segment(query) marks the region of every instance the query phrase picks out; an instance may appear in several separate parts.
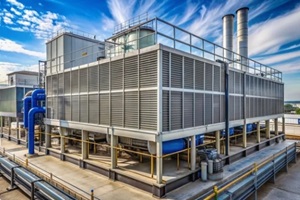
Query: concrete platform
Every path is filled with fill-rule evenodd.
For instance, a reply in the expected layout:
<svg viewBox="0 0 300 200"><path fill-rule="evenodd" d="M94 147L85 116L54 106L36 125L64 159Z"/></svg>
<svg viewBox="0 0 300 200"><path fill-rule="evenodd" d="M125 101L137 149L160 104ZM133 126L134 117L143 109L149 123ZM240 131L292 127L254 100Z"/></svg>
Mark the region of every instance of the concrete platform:
<svg viewBox="0 0 300 200"><path fill-rule="evenodd" d="M3 200L11 200L15 199L22 200L29 200L30 198L28 197L18 189L13 190L9 191L6 190L10 185L8 181L3 177L0 176L0 199Z"/></svg>
<svg viewBox="0 0 300 200"><path fill-rule="evenodd" d="M292 145L295 145L295 142L286 140L275 145L275 144L265 148L261 151L255 152L250 155L224 167L224 177L222 181L210 181L204 182L200 180L200 179L185 185L177 189L172 191L166 195L166 199L176 199L180 200L187 199L196 199L205 192L211 190L215 184L221 184L227 182L225 181L230 181L234 177L252 168L254 163L260 163L269 158L280 151L281 151Z"/></svg>
<svg viewBox="0 0 300 200"><path fill-rule="evenodd" d="M71 163L62 161L58 159L40 152L39 152L37 157L33 157L29 159L29 165L32 164L52 174L69 183L71 183L66 185L76 191L76 187L86 192L86 193L79 191L78 192L88 197L91 189L95 189L94 190L95 197L102 199L100 200L111 199L121 200L124 199L143 199L147 200L150 199L154 199L151 194L146 192L139 189L123 183L110 180L106 177L92 171L83 169ZM25 154L27 153L27 149L24 147L2 138L1 139L1 146L6 148L6 152L13 153L14 155L23 159L26 159Z"/></svg>

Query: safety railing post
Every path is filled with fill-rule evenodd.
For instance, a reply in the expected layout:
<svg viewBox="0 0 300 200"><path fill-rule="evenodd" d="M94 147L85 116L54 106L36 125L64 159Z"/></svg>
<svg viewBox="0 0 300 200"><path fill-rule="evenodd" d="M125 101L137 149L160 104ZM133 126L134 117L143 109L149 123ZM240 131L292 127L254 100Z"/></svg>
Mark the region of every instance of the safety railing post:
<svg viewBox="0 0 300 200"><path fill-rule="evenodd" d="M94 190L92 188L91 193L91 200L94 200Z"/></svg>
<svg viewBox="0 0 300 200"><path fill-rule="evenodd" d="M218 199L218 195L219 191L218 190L218 186L215 185L213 188L214 193L214 197L216 197L213 199L217 200Z"/></svg>
<svg viewBox="0 0 300 200"><path fill-rule="evenodd" d="M151 178L153 178L154 172L154 162L153 164L154 159L153 158L153 154L151 154L151 167L150 165L151 169Z"/></svg>

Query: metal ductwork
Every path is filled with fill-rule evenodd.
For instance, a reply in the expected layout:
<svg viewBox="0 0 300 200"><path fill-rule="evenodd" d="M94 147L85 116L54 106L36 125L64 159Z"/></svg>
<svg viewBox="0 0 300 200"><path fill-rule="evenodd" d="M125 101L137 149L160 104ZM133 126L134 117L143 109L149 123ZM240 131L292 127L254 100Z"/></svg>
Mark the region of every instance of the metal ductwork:
<svg viewBox="0 0 300 200"><path fill-rule="evenodd" d="M224 52L224 56L226 59L233 60L233 53L232 55L233 47L233 43L234 25L234 16L233 14L229 14L224 16L223 15L222 21L223 19L223 47L225 48Z"/></svg>
<svg viewBox="0 0 300 200"><path fill-rule="evenodd" d="M248 50L248 13L249 9L248 7L245 7L241 8L236 11L237 19L237 52L242 56L241 61L242 64L245 65L247 64ZM242 70L246 71L246 67L244 66L243 65Z"/></svg>

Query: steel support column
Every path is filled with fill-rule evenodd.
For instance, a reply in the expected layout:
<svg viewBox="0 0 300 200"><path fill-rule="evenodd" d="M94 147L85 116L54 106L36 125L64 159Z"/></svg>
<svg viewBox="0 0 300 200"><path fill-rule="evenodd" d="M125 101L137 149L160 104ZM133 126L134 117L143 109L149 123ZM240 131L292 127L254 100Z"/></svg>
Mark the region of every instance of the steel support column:
<svg viewBox="0 0 300 200"><path fill-rule="evenodd" d="M88 150L89 152L88 146L89 146L87 142L88 142L88 137L89 139L88 134L88 132L83 130L82 131L82 156L81 154L83 160L84 159L88 159Z"/></svg>
<svg viewBox="0 0 300 200"><path fill-rule="evenodd" d="M45 136L46 144L46 148L51 148L51 126L49 125L45 125Z"/></svg>
<svg viewBox="0 0 300 200"><path fill-rule="evenodd" d="M191 170L195 170L196 168L196 137L194 134L191 138Z"/></svg>
<svg viewBox="0 0 300 200"><path fill-rule="evenodd" d="M260 143L261 142L260 133L260 122L261 121L257 122L257 142Z"/></svg>
<svg viewBox="0 0 300 200"><path fill-rule="evenodd" d="M274 119L275 133L276 137L278 134L278 118Z"/></svg>
<svg viewBox="0 0 300 200"><path fill-rule="evenodd" d="M270 120L266 120L265 122L266 128L266 139L270 139Z"/></svg>
<svg viewBox="0 0 300 200"><path fill-rule="evenodd" d="M216 148L219 155L220 153L220 149L221 151L220 144L220 131L215 131L216 146Z"/></svg>
<svg viewBox="0 0 300 200"><path fill-rule="evenodd" d="M110 138L111 142L110 140L111 144L111 168L114 169L117 167L117 149L114 148L117 147L118 143L118 136L115 136L114 134L114 130L112 127L111 132L111 136Z"/></svg>
<svg viewBox="0 0 300 200"><path fill-rule="evenodd" d="M19 124L19 119L20 118L16 117L16 126L17 130L16 128L17 143L19 144L20 135Z"/></svg>
<svg viewBox="0 0 300 200"><path fill-rule="evenodd" d="M282 117L282 133L285 134L285 117Z"/></svg>
<svg viewBox="0 0 300 200"><path fill-rule="evenodd" d="M61 149L61 153L65 153L65 142L66 128L60 127L60 137L61 135L60 140L61 140L60 143Z"/></svg>
<svg viewBox="0 0 300 200"><path fill-rule="evenodd" d="M157 135L156 150L156 179L158 184L162 184L163 169L163 165L162 150L162 142L161 135Z"/></svg>
<svg viewBox="0 0 300 200"><path fill-rule="evenodd" d="M247 146L247 125L245 121L244 120L243 131L242 135L243 137L243 148L246 148Z"/></svg>

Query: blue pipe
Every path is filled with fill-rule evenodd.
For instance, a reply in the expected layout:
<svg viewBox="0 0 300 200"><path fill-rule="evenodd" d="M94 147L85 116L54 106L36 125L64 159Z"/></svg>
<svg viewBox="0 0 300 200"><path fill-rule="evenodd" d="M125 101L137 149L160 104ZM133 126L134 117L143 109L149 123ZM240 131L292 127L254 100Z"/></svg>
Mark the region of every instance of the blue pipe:
<svg viewBox="0 0 300 200"><path fill-rule="evenodd" d="M31 96L28 96L24 98L23 101L24 111L23 115L24 125L25 128L28 128L28 113L31 108Z"/></svg>
<svg viewBox="0 0 300 200"><path fill-rule="evenodd" d="M37 89L33 91L32 94L32 107L36 107L38 106L37 101L40 100L45 100L45 90L43 89Z"/></svg>
<svg viewBox="0 0 300 200"><path fill-rule="evenodd" d="M45 108L43 107L34 107L30 109L28 116L28 153L32 155L33 153L34 155L34 132L35 118L35 114L40 113L45 113Z"/></svg>

